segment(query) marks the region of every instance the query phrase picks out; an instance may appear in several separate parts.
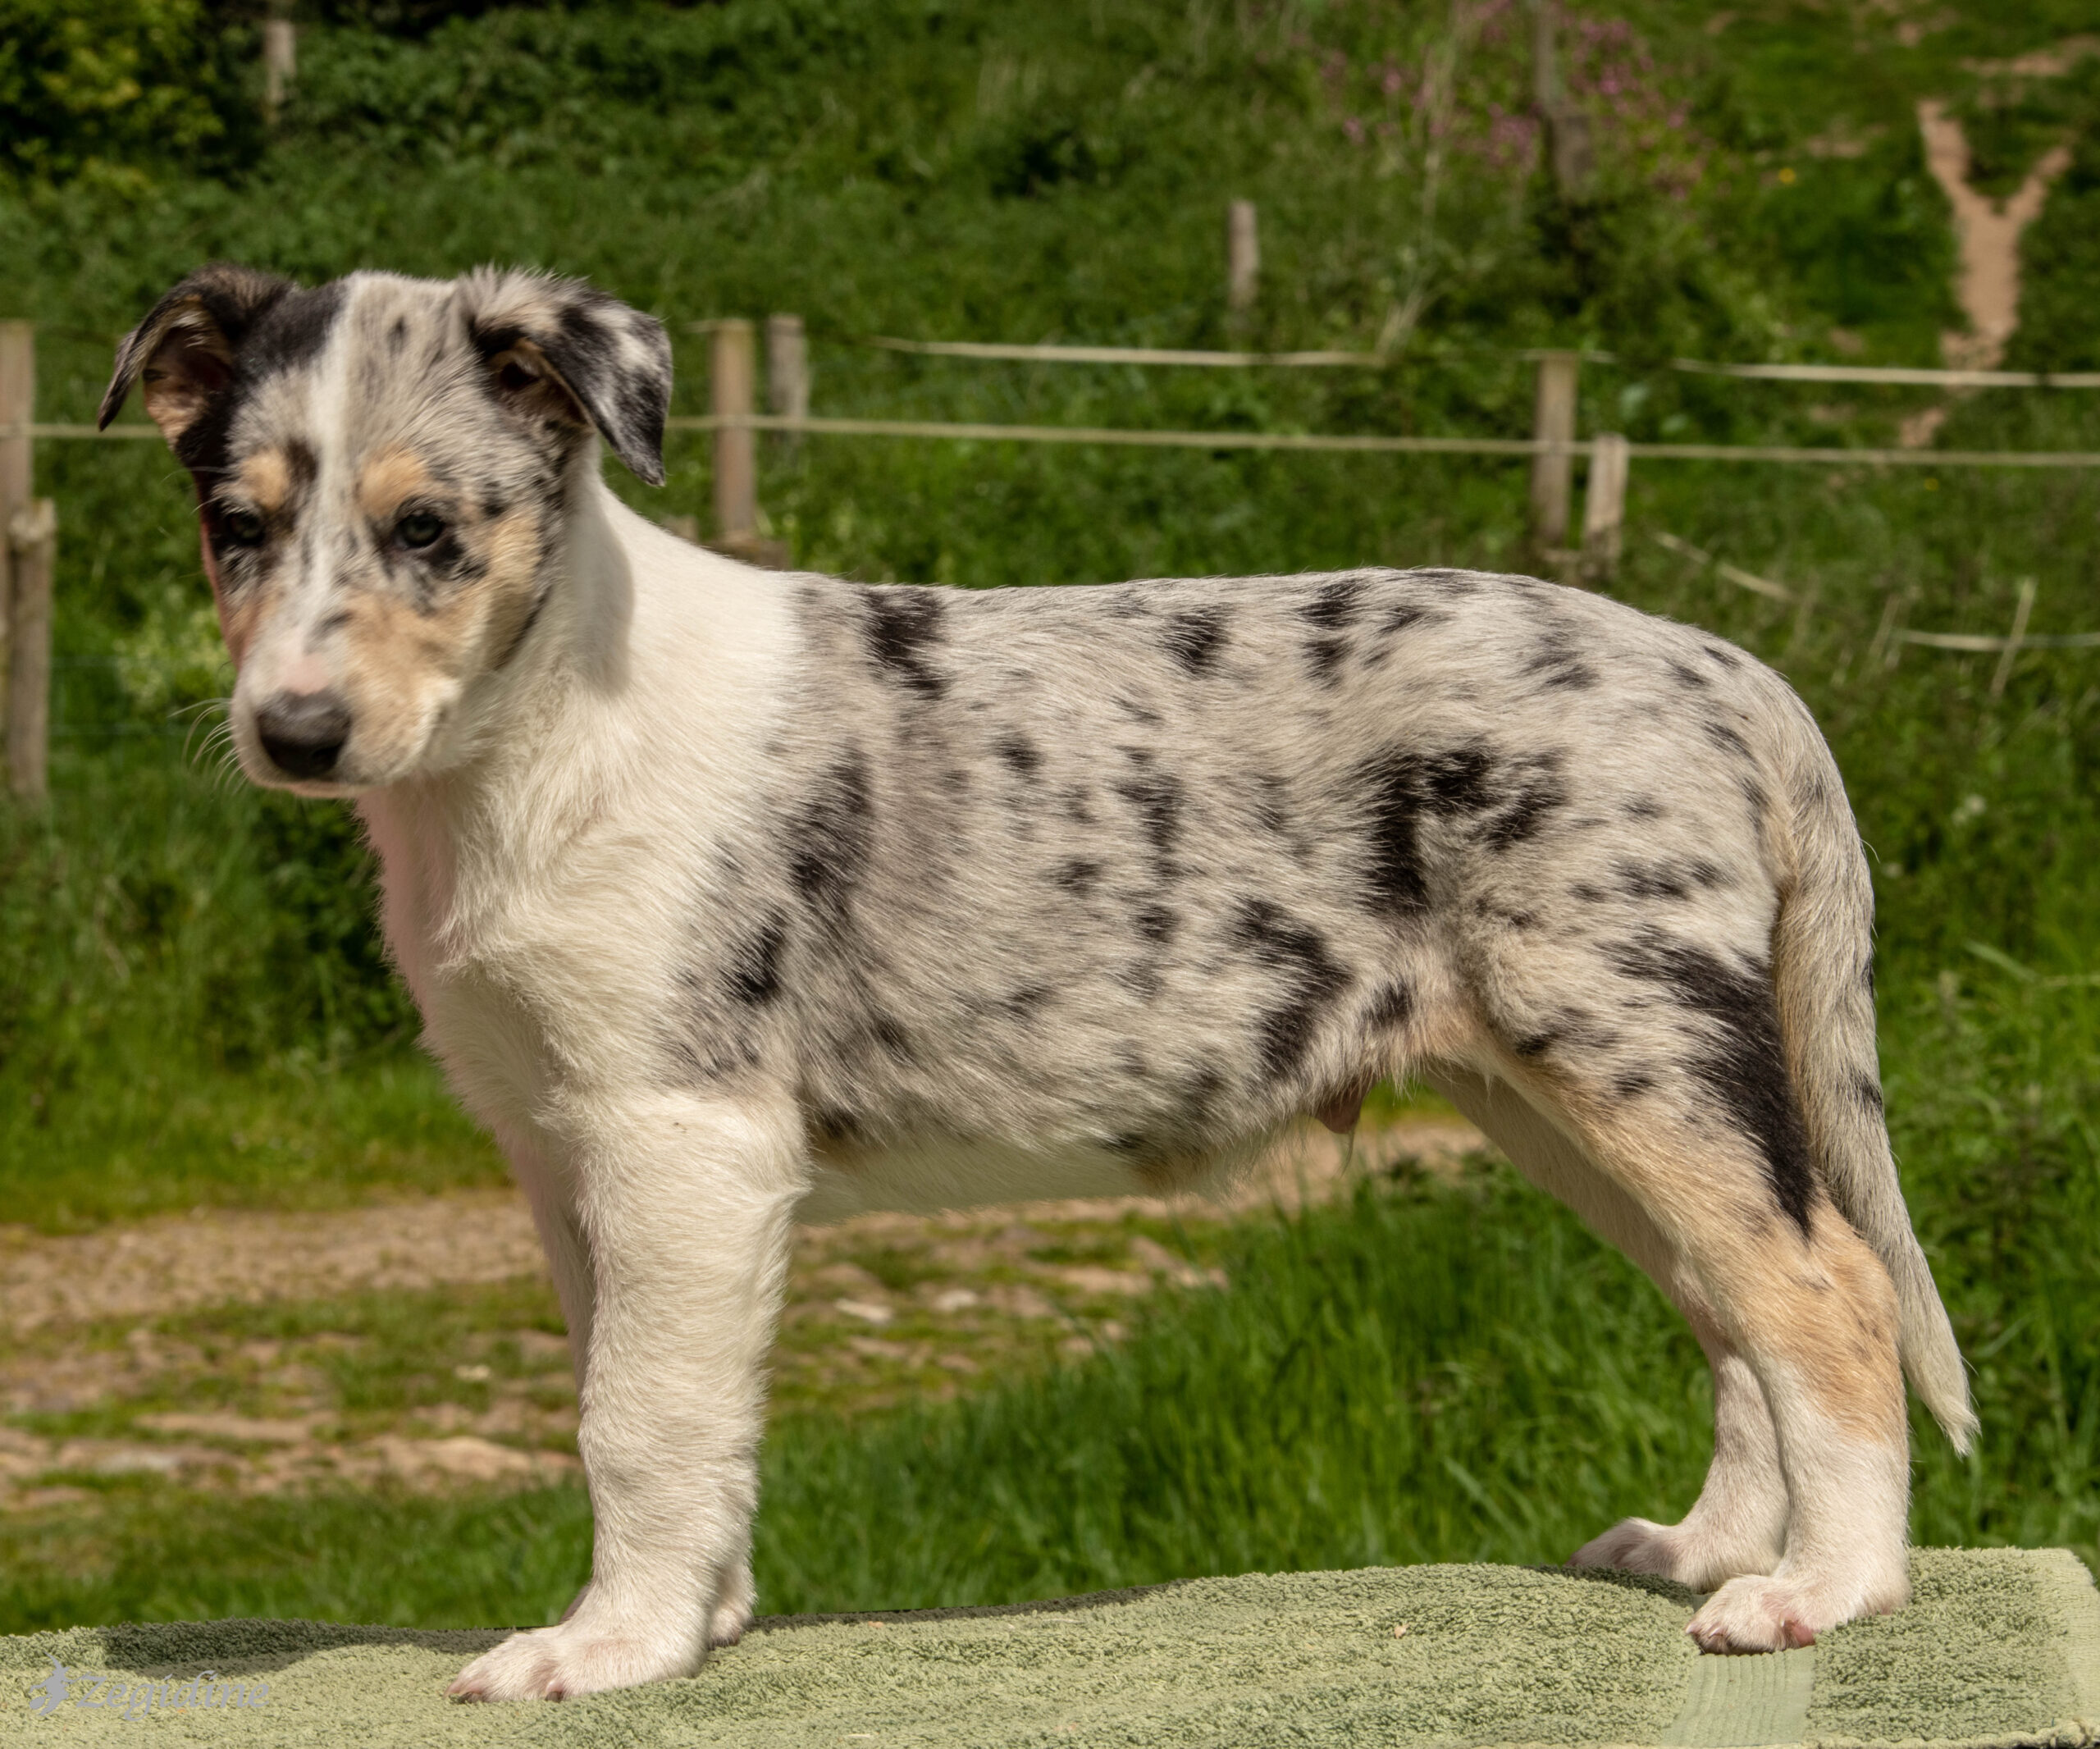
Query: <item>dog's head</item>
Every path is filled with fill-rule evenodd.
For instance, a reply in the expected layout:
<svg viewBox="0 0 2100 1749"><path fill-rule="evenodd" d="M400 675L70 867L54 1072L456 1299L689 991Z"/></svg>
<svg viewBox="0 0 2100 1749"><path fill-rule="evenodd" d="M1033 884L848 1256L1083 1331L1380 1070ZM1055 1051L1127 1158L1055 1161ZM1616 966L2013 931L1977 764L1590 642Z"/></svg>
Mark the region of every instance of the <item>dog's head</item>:
<svg viewBox="0 0 2100 1749"><path fill-rule="evenodd" d="M589 477L594 430L639 477L661 484L660 445L671 380L669 348L661 324L578 281L484 269L447 283L363 272L313 289L224 264L201 269L171 289L121 345L99 417L106 427L141 377L146 408L197 483L203 559L238 678L231 710L234 741L244 769L256 781L315 794L345 794L444 768L467 743L476 695L514 658L561 573L568 501Z"/></svg>

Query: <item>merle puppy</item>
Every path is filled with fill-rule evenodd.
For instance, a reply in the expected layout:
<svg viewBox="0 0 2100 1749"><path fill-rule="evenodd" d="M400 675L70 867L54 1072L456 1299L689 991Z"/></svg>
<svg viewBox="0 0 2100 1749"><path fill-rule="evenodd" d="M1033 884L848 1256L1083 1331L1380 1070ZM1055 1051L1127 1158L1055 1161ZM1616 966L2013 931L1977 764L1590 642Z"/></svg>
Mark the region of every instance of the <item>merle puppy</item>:
<svg viewBox="0 0 2100 1749"><path fill-rule="evenodd" d="M383 865L385 933L461 1100L498 1136L532 1203L573 1337L596 1535L592 1578L560 1624L514 1636L460 1675L461 1696L559 1696L688 1674L746 1623L765 1363L796 1222L1027 1197L1181 1190L1213 1183L1301 1113L1345 1128L1376 1078L1422 1078L1650 1274L1692 1324L1714 1372L1716 1454L1703 1494L1681 1523L1620 1523L1576 1555L1712 1591L1690 1630L1709 1649L1781 1648L1906 1600L1905 1371L1957 1446L1973 1429L1961 1358L1904 1206L1882 1118L1870 987L1870 887L1839 775L1808 711L1773 673L1714 637L1538 581L1436 569L964 592L762 573L678 541L623 507L600 481L599 441L655 483L672 368L660 324L582 283L489 270L441 283L365 272L313 289L222 265L176 285L123 344L102 413L106 423L134 383L197 486L203 557L234 662L233 742L255 782L354 801Z"/></svg>

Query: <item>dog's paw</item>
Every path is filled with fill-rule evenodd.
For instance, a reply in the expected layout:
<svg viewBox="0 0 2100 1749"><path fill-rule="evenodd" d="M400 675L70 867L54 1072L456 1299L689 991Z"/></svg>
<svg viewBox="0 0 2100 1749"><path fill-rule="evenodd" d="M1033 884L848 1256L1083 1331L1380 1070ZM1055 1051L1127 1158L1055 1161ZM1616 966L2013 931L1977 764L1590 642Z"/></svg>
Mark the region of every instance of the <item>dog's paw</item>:
<svg viewBox="0 0 2100 1749"><path fill-rule="evenodd" d="M1850 1569L1840 1582L1824 1583L1798 1577L1737 1577L1723 1584L1694 1615L1686 1629L1705 1651L1716 1653L1780 1651L1815 1645L1819 1633L1859 1618L1894 1612L1909 1601L1909 1580L1901 1563L1865 1563Z"/></svg>
<svg viewBox="0 0 2100 1749"><path fill-rule="evenodd" d="M747 1564L730 1577L709 1621L708 1644L711 1649L736 1646L755 1617L756 1591Z"/></svg>
<svg viewBox="0 0 2100 1749"><path fill-rule="evenodd" d="M1817 1607L1813 1597L1796 1584L1775 1578L1744 1576L1726 1582L1693 1616L1686 1630L1707 1653L1753 1653L1801 1648L1815 1644L1819 1633L1845 1618Z"/></svg>
<svg viewBox="0 0 2100 1749"><path fill-rule="evenodd" d="M1569 1557L1570 1566L1610 1568L1665 1578L1696 1591L1710 1591L1739 1575L1769 1573L1779 1564L1782 1551L1777 1547L1729 1547L1693 1523L1667 1527L1639 1518L1628 1518L1614 1525Z"/></svg>
<svg viewBox="0 0 2100 1749"><path fill-rule="evenodd" d="M468 1665L446 1690L453 1698L468 1701L556 1700L693 1674L699 1658L659 1638L619 1636L583 1630L573 1621L550 1628L519 1632Z"/></svg>
<svg viewBox="0 0 2100 1749"><path fill-rule="evenodd" d="M1622 1520L1576 1551L1568 1559L1568 1566L1608 1568L1676 1578L1678 1555L1676 1546L1676 1528L1660 1525L1637 1517Z"/></svg>

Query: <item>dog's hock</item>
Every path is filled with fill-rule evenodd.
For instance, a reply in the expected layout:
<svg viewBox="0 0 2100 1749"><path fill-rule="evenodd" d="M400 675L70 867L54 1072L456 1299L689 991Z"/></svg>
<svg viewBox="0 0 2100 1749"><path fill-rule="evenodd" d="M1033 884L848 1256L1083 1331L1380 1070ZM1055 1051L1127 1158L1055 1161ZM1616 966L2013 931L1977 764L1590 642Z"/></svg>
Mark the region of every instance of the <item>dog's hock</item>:
<svg viewBox="0 0 2100 1749"><path fill-rule="evenodd" d="M482 269L464 277L459 286L468 332L487 363L495 395L524 418L548 422L589 425L637 477L651 485L663 485L662 442L673 373L669 344L662 323L584 283L524 272Z"/></svg>

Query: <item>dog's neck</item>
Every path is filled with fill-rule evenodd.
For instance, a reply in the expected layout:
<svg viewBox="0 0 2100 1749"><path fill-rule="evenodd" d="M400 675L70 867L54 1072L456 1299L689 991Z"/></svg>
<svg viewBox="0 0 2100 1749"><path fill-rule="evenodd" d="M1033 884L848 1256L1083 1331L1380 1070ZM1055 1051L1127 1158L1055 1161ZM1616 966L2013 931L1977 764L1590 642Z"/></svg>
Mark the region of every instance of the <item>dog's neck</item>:
<svg viewBox="0 0 2100 1749"><path fill-rule="evenodd" d="M362 795L357 806L382 865L390 938L403 951L396 925L414 922L417 933L440 943L488 927L500 905L619 798L642 751L623 733L622 695L633 684L636 585L632 556L615 523L622 513L598 474L596 445L573 473L559 548L550 556L546 596L532 622L501 667L481 677L459 713L463 721L439 771Z"/></svg>

